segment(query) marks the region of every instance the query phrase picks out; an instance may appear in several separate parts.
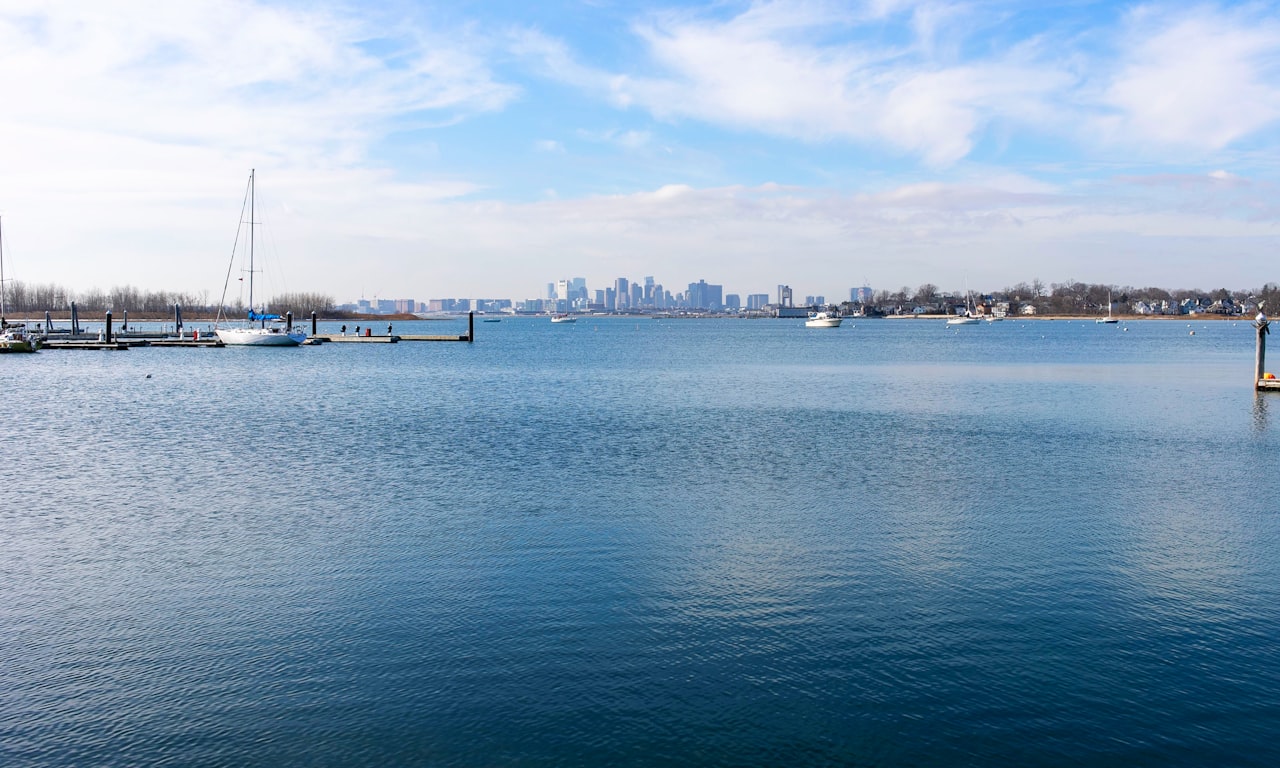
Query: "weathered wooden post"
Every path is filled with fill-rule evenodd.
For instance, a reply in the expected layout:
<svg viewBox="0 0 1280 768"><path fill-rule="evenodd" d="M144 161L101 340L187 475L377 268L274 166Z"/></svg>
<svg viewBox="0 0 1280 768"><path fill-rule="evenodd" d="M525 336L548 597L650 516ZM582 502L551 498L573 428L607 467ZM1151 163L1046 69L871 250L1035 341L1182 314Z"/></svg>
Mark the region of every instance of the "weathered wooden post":
<svg viewBox="0 0 1280 768"><path fill-rule="evenodd" d="M51 312L48 310L46 310L45 315L45 328L46 334L52 333L53 327L51 316Z"/></svg>
<svg viewBox="0 0 1280 768"><path fill-rule="evenodd" d="M108 310L105 316L105 322L104 341L109 344L112 340L112 312Z"/></svg>
<svg viewBox="0 0 1280 768"><path fill-rule="evenodd" d="M80 332L78 321L78 310L75 302L74 301L70 303L71 325L71 332L73 336L78 335Z"/></svg>
<svg viewBox="0 0 1280 768"><path fill-rule="evenodd" d="M175 303L174 307L175 329L176 334L181 337L183 333L183 323L180 304Z"/></svg>
<svg viewBox="0 0 1280 768"><path fill-rule="evenodd" d="M123 312L123 319L121 328L121 332L128 332L128 311L126 308Z"/></svg>
<svg viewBox="0 0 1280 768"><path fill-rule="evenodd" d="M1254 326L1256 330L1255 372L1254 376L1255 390L1260 390L1269 387L1264 383L1265 367L1265 339L1269 332L1269 320L1263 311L1263 302L1259 302L1259 311L1255 318Z"/></svg>
<svg viewBox="0 0 1280 768"><path fill-rule="evenodd" d="M474 340L474 310L469 313L468 331L467 342L472 344Z"/></svg>

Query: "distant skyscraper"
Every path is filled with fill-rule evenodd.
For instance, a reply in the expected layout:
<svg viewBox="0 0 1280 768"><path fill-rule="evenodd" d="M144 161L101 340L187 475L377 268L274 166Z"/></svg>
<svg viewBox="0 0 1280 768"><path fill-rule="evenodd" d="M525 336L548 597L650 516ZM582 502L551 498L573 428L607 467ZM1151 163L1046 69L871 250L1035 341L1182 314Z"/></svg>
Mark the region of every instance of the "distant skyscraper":
<svg viewBox="0 0 1280 768"><path fill-rule="evenodd" d="M616 278L614 287L616 306L616 311L622 311L628 308L628 304L630 297L630 282L625 278Z"/></svg>
<svg viewBox="0 0 1280 768"><path fill-rule="evenodd" d="M554 299L556 296L556 283L552 282L547 284L546 292L544 298L550 299Z"/></svg>
<svg viewBox="0 0 1280 768"><path fill-rule="evenodd" d="M779 284L777 291L777 302L780 307L789 307L793 306L792 290L790 286Z"/></svg>
<svg viewBox="0 0 1280 768"><path fill-rule="evenodd" d="M699 283L690 283L686 296L688 306L693 309L704 309L717 311L723 308L722 293L723 287L719 285L711 285L700 279Z"/></svg>
<svg viewBox="0 0 1280 768"><path fill-rule="evenodd" d="M747 298L747 310L762 310L769 302L769 296L766 294L749 294Z"/></svg>
<svg viewBox="0 0 1280 768"><path fill-rule="evenodd" d="M655 284L654 276L646 276L644 279L643 304L646 306L654 306L656 302L654 294Z"/></svg>
<svg viewBox="0 0 1280 768"><path fill-rule="evenodd" d="M727 294L725 297L725 308L734 311L740 310L742 306L740 296L737 294Z"/></svg>

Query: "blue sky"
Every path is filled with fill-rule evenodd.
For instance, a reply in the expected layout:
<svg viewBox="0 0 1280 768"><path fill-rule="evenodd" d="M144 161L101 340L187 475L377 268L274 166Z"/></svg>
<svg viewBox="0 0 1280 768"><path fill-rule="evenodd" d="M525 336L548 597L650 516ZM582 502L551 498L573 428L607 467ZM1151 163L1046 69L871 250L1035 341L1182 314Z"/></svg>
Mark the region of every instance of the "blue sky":
<svg viewBox="0 0 1280 768"><path fill-rule="evenodd" d="M592 288L651 274L673 291L702 278L735 293L772 293L778 283L835 300L856 285L994 289L1034 279L1168 287L1249 288L1280 279L1280 11L1275 3L954 2L781 0L773 2L250 2L119 0L99 5L0 0L0 203L9 274L27 282L221 292L248 170L256 167L268 270L266 291L319 291L338 298L533 298L558 278L583 276Z"/></svg>

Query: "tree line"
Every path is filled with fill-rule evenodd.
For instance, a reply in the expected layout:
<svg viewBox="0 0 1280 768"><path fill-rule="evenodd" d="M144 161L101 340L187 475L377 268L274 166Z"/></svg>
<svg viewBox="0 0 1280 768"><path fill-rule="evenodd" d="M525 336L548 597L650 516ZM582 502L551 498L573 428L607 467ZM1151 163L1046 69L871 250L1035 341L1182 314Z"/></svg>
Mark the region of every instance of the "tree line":
<svg viewBox="0 0 1280 768"><path fill-rule="evenodd" d="M1280 285L1268 282L1258 288L1235 290L1171 289L1082 283L1070 280L1060 283L1046 284L1038 280L1011 285L997 291L972 293L976 297L987 297L996 302L1006 301L1020 305L1031 304L1041 313L1067 315L1092 313L1107 306L1109 300L1121 314L1141 302L1151 305L1159 305L1163 302L1177 304L1189 299L1203 303L1226 302L1238 305L1247 302L1256 303L1262 299L1274 310L1280 311ZM877 291L872 301L877 305L902 305L931 306L952 301L962 303L965 298L963 293L942 292L935 284L925 283L915 289L905 286L897 291Z"/></svg>
<svg viewBox="0 0 1280 768"><path fill-rule="evenodd" d="M115 287L109 290L95 288L83 291L74 291L55 284L32 284L19 281L6 281L4 288L4 303L7 312L32 314L69 311L72 302L83 312L127 311L139 314L170 314L177 303L187 315L203 313L214 314L220 308L211 299L209 290L193 293L143 290L130 286ZM314 311L331 315L337 306L333 297L318 293L296 292L277 295L267 303L268 311L280 314L291 312L300 317ZM240 298L222 307L224 314L234 316L245 314L248 309Z"/></svg>

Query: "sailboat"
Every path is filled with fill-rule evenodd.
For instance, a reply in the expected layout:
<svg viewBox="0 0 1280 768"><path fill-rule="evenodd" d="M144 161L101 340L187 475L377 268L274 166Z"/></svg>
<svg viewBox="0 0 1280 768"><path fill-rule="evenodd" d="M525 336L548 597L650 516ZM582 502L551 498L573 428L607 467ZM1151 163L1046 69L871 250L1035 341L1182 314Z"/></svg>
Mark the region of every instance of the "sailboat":
<svg viewBox="0 0 1280 768"><path fill-rule="evenodd" d="M966 289L966 306L965 315L957 315L945 321L947 325L961 325L976 324L980 323L980 318L975 314L975 310L972 301L971 292Z"/></svg>
<svg viewBox="0 0 1280 768"><path fill-rule="evenodd" d="M17 352L34 353L39 347L39 340L29 335L24 323L10 324L5 318L7 308L5 302L5 285L3 253L3 240L0 236L0 353Z"/></svg>
<svg viewBox="0 0 1280 768"><path fill-rule="evenodd" d="M265 313L265 305L260 312L254 305L254 284L255 204L255 171L251 169L248 185L247 196L249 215L248 262L248 280L249 308L245 326L229 328L216 328L217 337L226 345L247 346L297 346L306 340L305 331L281 325L282 318L278 315ZM231 267L228 268L227 284L229 280ZM233 248L232 266L236 258ZM227 286L224 282L224 300ZM237 242L240 236L238 231Z"/></svg>
<svg viewBox="0 0 1280 768"><path fill-rule="evenodd" d="M1113 317L1112 312L1112 307L1111 294L1109 291L1108 296L1108 309L1106 317L1095 318L1095 323L1100 324L1114 324L1118 323L1118 318Z"/></svg>

